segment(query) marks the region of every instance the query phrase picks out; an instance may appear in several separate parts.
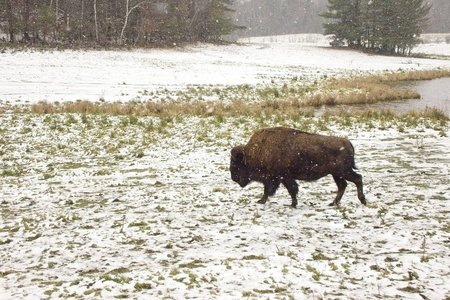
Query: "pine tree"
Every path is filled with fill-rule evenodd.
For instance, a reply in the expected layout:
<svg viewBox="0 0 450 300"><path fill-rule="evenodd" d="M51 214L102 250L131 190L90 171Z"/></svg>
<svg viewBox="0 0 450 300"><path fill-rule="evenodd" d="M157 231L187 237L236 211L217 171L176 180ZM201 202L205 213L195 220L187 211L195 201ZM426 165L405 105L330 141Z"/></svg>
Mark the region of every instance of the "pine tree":
<svg viewBox="0 0 450 300"><path fill-rule="evenodd" d="M320 16L332 21L324 24L325 34L331 34L337 40L346 42L350 46L356 45L390 54L409 54L411 49L419 42L418 38L426 26L428 14L430 10L430 5L422 0L369 0L365 1L359 0L328 0L328 11Z"/></svg>
<svg viewBox="0 0 450 300"><path fill-rule="evenodd" d="M226 35L239 28L233 22L229 16L233 11L230 7L233 1L231 0L203 0L200 4L200 9L196 12L197 16L195 22L195 26L193 26L193 33L197 38L197 39L202 41L219 40L221 36Z"/></svg>
<svg viewBox="0 0 450 300"><path fill-rule="evenodd" d="M167 13L165 19L161 22L159 31L162 33L164 40L177 41L215 41L220 40L221 36L226 35L240 27L234 25L228 14L233 11L229 8L233 0L167 0Z"/></svg>
<svg viewBox="0 0 450 300"><path fill-rule="evenodd" d="M320 16L327 19L331 19L331 21L324 24L325 34L332 34L336 40L344 42L351 46L355 45L360 47L361 43L361 39L363 35L363 29L361 19L361 0L328 0L329 4L327 7L328 11Z"/></svg>
<svg viewBox="0 0 450 300"><path fill-rule="evenodd" d="M426 27L428 22L428 15L430 11L431 6L421 0L398 0L398 8L402 16L401 21L397 25L399 29L398 37L400 42L397 43L397 47L396 52L402 54L410 54L411 49L420 42L419 37Z"/></svg>

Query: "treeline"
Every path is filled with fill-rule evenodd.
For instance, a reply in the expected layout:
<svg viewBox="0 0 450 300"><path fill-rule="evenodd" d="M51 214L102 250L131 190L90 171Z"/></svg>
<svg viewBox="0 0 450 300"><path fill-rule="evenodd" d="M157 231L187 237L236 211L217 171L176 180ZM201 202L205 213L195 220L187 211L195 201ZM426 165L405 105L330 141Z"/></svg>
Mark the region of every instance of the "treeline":
<svg viewBox="0 0 450 300"><path fill-rule="evenodd" d="M142 45L156 43L169 43L199 41L215 41L239 28L233 22L230 16L232 11L231 7L233 0L64 0L1 0L0 5L0 31L3 35L2 40L10 42L39 43L60 43L64 44L79 43L108 45L122 45L127 44Z"/></svg>
<svg viewBox="0 0 450 300"><path fill-rule="evenodd" d="M352 47L359 47L389 54L409 54L411 49L420 42L419 38L427 26L428 16L431 6L423 0L328 0L327 12L321 15L328 20L324 25L325 34L329 34L334 35L336 44L344 43Z"/></svg>

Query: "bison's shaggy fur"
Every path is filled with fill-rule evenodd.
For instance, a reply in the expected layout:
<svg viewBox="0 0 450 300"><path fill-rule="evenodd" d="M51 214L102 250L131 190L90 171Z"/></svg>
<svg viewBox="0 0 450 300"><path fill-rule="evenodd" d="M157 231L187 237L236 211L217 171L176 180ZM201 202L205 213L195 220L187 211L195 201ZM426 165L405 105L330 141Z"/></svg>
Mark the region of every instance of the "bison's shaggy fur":
<svg viewBox="0 0 450 300"><path fill-rule="evenodd" d="M297 205L298 186L295 180L303 180L308 181L317 180L331 173L338 187L338 194L331 205L338 205L345 190L348 180L356 184L358 191L358 197L362 204L366 204L361 176L355 172L354 149L351 143L346 139L337 137L312 134L285 127L276 127L259 130L255 133L247 144L234 147L231 152L231 159L230 168L232 179L243 187L252 181L262 182L264 186L264 196L257 202L264 203L275 193L281 183L285 186L291 195L293 208Z"/></svg>

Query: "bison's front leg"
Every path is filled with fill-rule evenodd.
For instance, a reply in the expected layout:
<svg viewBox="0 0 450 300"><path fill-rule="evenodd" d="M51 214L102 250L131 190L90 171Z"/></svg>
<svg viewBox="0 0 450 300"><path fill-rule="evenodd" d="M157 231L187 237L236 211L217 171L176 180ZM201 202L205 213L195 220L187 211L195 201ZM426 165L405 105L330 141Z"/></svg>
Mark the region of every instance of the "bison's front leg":
<svg viewBox="0 0 450 300"><path fill-rule="evenodd" d="M273 180L268 180L264 182L263 181L264 187L264 194L262 197L257 203L264 204L265 204L269 197L274 195L280 184L280 181L277 179L271 179Z"/></svg>
<svg viewBox="0 0 450 300"><path fill-rule="evenodd" d="M294 178L284 178L282 181L283 185L285 186L289 193L291 197L292 201L291 206L296 209L297 203L298 185Z"/></svg>
<svg viewBox="0 0 450 300"><path fill-rule="evenodd" d="M333 206L339 206L340 202L341 199L344 193L347 186L347 182L342 178L338 176L334 175L333 176L333 177L338 188L338 192L333 202L328 205Z"/></svg>

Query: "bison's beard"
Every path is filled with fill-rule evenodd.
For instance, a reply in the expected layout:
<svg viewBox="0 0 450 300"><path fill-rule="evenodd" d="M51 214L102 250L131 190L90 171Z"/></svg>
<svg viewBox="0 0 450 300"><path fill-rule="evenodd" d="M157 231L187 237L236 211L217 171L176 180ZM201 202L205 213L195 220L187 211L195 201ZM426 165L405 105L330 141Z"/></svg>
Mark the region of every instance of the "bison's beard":
<svg viewBox="0 0 450 300"><path fill-rule="evenodd" d="M232 176L232 180L240 185L241 188L243 188L247 186L250 182L250 179L249 178L245 178Z"/></svg>
<svg viewBox="0 0 450 300"><path fill-rule="evenodd" d="M243 182L245 181L238 182L238 184L242 187L240 188L245 188L249 183L250 181L249 180L247 181Z"/></svg>
<svg viewBox="0 0 450 300"><path fill-rule="evenodd" d="M241 187L242 188L246 187L251 181L249 177L249 176L243 174L233 173L232 171L232 176L231 176L233 181L239 184Z"/></svg>

